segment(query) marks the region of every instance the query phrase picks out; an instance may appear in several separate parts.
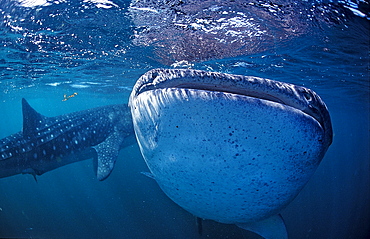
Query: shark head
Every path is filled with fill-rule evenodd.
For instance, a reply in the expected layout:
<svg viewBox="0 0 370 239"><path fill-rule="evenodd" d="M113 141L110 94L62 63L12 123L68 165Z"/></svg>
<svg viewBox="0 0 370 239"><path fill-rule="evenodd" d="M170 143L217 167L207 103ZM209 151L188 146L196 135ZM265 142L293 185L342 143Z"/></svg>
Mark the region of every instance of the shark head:
<svg viewBox="0 0 370 239"><path fill-rule="evenodd" d="M135 84L129 101L136 135L142 154L151 172L161 188L174 202L200 218L211 219L219 222L243 225L253 225L261 221L268 221L294 199L315 171L332 141L332 128L329 113L324 103L316 93L309 89L291 84L261 78L191 70L172 70L156 69L145 73ZM256 232L264 236L271 234ZM249 226L241 226L250 230Z"/></svg>

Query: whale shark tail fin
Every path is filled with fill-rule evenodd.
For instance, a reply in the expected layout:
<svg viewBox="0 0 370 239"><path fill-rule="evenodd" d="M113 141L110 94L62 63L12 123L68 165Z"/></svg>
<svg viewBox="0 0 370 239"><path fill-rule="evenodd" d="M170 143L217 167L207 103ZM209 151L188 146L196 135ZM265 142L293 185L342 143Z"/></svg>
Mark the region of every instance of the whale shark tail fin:
<svg viewBox="0 0 370 239"><path fill-rule="evenodd" d="M251 231L261 236L266 239L288 239L288 236L285 224L283 219L279 213L278 215L276 215L261 221L250 223L241 223L236 225L240 227L241 228L250 231Z"/></svg>

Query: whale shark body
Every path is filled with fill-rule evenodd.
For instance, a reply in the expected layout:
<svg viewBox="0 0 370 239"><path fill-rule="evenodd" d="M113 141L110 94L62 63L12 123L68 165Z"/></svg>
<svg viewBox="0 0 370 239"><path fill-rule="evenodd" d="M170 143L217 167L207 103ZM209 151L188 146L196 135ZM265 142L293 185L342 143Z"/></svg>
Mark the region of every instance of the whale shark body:
<svg viewBox="0 0 370 239"><path fill-rule="evenodd" d="M111 105L54 117L46 117L38 113L23 98L22 102L23 116L23 130L0 140L0 178L23 173L28 173L36 176L67 164L94 157L97 162L97 179L102 180L108 177L112 170L120 149L133 143L135 136L145 161L151 173L147 175L155 179L166 195L180 206L199 218L215 220L222 223L235 224L244 229L252 231L268 239L287 238L288 234L283 219L278 213L295 198L314 173L332 142L333 135L330 116L326 106L319 96L310 89L290 84L261 78L183 69L154 69L143 75L136 83L131 94L129 102L130 109L125 105Z"/></svg>
<svg viewBox="0 0 370 239"><path fill-rule="evenodd" d="M72 113L55 117L47 117L40 114L33 109L24 98L22 101L23 123L23 130L0 140L0 178L20 174L33 174L36 180L36 176L65 165L90 158L95 158L97 167L96 175L99 180L104 180L109 176L113 168L120 149L134 143L134 135L130 111L127 105L113 105L100 107Z"/></svg>
<svg viewBox="0 0 370 239"><path fill-rule="evenodd" d="M155 69L146 73L136 82L129 100L136 137L142 154L153 176L163 191L176 203L199 218L215 220L222 223L235 224L245 229L250 230L266 238L287 238L287 231L279 212L295 198L314 173L332 141L332 128L329 113L324 103L317 94L309 89L290 84L254 77L242 76L193 70Z"/></svg>

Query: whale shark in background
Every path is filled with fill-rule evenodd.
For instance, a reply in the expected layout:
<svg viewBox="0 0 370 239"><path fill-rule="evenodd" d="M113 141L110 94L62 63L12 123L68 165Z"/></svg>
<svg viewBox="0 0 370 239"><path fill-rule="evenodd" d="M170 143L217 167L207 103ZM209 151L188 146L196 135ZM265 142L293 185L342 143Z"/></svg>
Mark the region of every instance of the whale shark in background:
<svg viewBox="0 0 370 239"><path fill-rule="evenodd" d="M107 178L112 171L120 149L134 143L134 135L130 111L126 105L109 105L54 117L47 117L40 114L33 109L24 98L22 101L23 125L23 130L0 140L0 178L6 177L18 174L31 174L35 177L44 173L65 165L91 158L96 159L96 175L99 180L103 180Z"/></svg>
<svg viewBox="0 0 370 239"><path fill-rule="evenodd" d="M252 231L266 238L287 238L287 231L279 212L295 198L314 173L332 142L333 132L329 113L326 106L319 96L310 89L286 83L256 77L233 75L195 70L155 69L146 73L136 82L129 100L136 137L142 154L154 178L166 195L183 208L199 218L210 219L223 223L235 224L242 228Z"/></svg>

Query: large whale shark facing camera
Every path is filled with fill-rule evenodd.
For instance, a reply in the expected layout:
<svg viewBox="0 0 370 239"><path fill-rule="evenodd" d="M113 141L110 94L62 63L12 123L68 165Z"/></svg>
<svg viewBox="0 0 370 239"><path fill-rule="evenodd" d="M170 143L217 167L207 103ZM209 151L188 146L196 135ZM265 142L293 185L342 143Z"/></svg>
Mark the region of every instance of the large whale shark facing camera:
<svg viewBox="0 0 370 239"><path fill-rule="evenodd" d="M140 149L153 177L167 196L183 208L199 218L215 220L222 223L235 224L242 228L255 232L265 238L287 238L287 231L279 212L295 198L314 173L331 143L333 134L330 117L326 106L317 94L309 89L295 85L254 77L215 73L195 70L155 69L146 73L136 82L129 100L135 132Z"/></svg>

